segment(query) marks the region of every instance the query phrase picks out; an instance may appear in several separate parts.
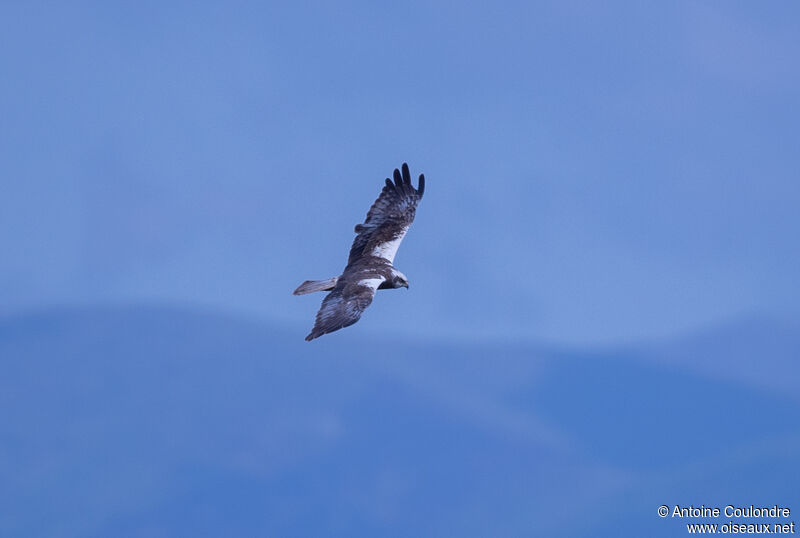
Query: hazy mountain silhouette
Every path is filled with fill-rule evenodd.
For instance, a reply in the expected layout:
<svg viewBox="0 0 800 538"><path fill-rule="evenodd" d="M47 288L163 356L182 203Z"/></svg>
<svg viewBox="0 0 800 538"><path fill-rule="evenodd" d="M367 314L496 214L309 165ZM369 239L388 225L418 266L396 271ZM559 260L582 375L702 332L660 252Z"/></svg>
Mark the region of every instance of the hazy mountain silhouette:
<svg viewBox="0 0 800 538"><path fill-rule="evenodd" d="M548 536L673 535L685 533L682 521L657 518L659 504L780 504L799 510L800 403L788 387L797 387L799 343L791 326L756 321L714 329L684 340L618 352L571 352L520 345L473 346L364 338L358 330L343 331L311 344L303 342L303 328L290 331L221 315L166 308L63 309L0 320L0 404L0 535L7 536Z"/></svg>

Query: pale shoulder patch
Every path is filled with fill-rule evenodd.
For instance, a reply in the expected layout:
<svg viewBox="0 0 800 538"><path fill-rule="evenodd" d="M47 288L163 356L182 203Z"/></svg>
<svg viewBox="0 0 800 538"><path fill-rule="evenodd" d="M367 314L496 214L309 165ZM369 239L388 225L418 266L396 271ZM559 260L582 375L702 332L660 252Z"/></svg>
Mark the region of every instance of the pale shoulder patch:
<svg viewBox="0 0 800 538"><path fill-rule="evenodd" d="M395 257L397 251L408 229L408 225L402 229L400 234L395 239L380 244L375 247L372 252L372 255L378 257L385 259L392 263Z"/></svg>
<svg viewBox="0 0 800 538"><path fill-rule="evenodd" d="M358 285L361 286L367 287L373 290L377 290L381 283L382 283L386 280L383 278L371 278L358 281Z"/></svg>

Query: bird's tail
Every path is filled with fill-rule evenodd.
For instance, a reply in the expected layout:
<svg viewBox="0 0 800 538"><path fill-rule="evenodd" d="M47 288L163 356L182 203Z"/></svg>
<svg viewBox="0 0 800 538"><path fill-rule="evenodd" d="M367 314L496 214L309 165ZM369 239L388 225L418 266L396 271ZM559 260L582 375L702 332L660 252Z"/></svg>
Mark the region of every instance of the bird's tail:
<svg viewBox="0 0 800 538"><path fill-rule="evenodd" d="M331 290L335 287L339 277L334 277L324 280L312 281L308 280L302 283L293 293L293 295L301 295L321 291Z"/></svg>

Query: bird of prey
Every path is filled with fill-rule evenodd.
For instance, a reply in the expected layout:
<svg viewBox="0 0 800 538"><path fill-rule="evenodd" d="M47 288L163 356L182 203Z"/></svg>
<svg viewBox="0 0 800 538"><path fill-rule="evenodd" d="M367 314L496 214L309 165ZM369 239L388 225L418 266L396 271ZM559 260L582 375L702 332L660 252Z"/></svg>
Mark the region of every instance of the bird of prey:
<svg viewBox="0 0 800 538"><path fill-rule="evenodd" d="M313 328L305 340L309 341L353 324L357 322L366 308L370 305L377 290L403 287L408 288L408 280L403 273L394 268L393 261L399 246L415 217L416 208L424 193L425 181L424 175L419 176L417 189L413 188L407 163L403 163L402 170L394 169L393 182L388 178L379 196L369 210L364 223L355 226L356 236L351 247L347 264L341 276L318 281L304 281L292 294L299 295L320 291L330 291L323 300Z"/></svg>

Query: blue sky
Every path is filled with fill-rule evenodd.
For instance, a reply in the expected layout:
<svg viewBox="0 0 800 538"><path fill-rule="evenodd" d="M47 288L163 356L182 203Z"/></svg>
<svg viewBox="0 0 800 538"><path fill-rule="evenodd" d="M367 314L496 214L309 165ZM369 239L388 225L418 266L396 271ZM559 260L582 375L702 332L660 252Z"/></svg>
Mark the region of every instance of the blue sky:
<svg viewBox="0 0 800 538"><path fill-rule="evenodd" d="M799 8L791 2L769 4L690 2L658 4L509 3L471 7L456 3L414 3L388 7L359 2L288 4L198 3L3 5L0 36L0 165L4 195L0 199L0 293L5 314L73 304L161 303L198 305L285 324L310 325L319 298L292 298L289 293L302 279L331 277L342 269L353 232L393 168L405 161L428 178L428 192L396 261L413 282L410 292L383 293L358 328L371 334L393 329L429 337L558 341L573 344L618 343L671 335L756 313L788 318L798 315L799 227L800 78L794 61L800 52Z"/></svg>

